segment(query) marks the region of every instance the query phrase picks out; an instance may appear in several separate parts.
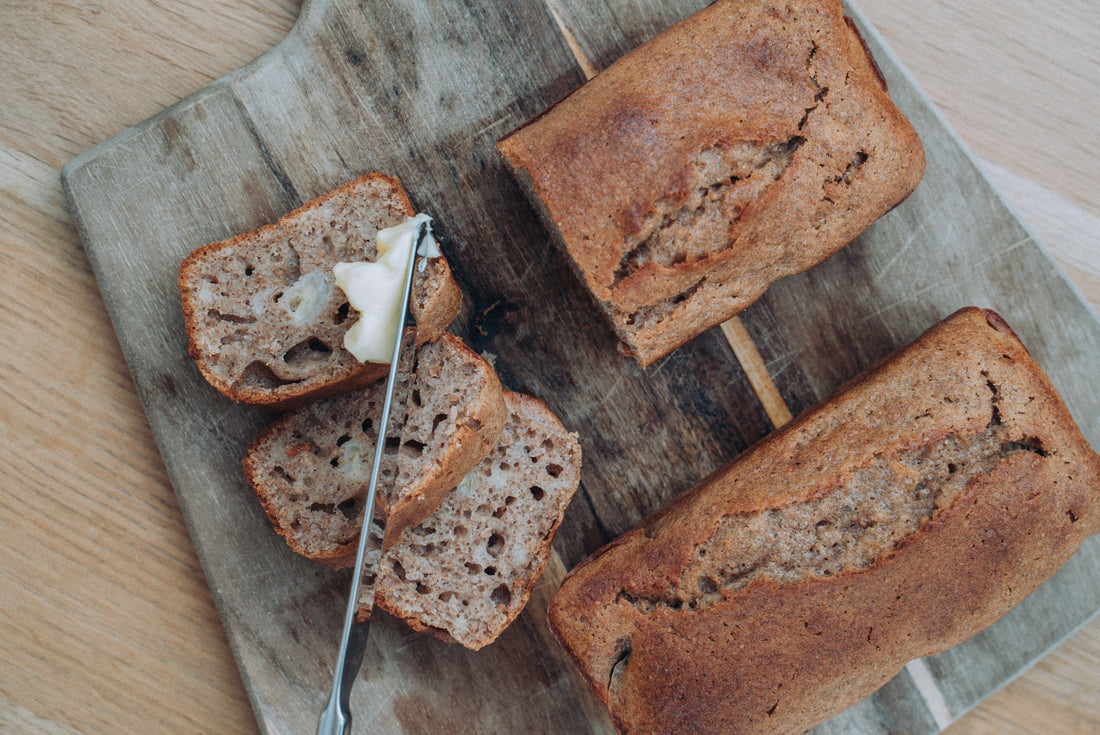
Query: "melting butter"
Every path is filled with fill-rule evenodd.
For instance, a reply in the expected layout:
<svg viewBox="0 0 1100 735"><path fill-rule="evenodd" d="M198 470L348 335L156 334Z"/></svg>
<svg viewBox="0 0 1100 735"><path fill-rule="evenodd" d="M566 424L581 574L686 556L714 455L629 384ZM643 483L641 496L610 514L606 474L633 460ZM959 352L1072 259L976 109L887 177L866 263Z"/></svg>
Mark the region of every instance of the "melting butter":
<svg viewBox="0 0 1100 735"><path fill-rule="evenodd" d="M441 253L430 229L431 218L424 214L419 214L396 226L379 231L377 235L377 259L373 262L336 263L333 268L336 284L344 291L352 308L359 312L360 318L345 334L344 347L361 362L389 363L401 313L405 270L421 224L428 223L428 231L418 250L418 255L429 258L441 257Z"/></svg>

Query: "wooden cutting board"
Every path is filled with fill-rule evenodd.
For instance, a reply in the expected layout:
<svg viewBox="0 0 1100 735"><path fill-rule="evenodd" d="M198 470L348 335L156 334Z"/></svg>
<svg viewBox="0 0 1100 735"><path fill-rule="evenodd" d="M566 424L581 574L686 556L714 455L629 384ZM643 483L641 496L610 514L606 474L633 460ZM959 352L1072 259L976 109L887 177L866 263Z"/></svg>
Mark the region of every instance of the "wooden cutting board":
<svg viewBox="0 0 1100 735"><path fill-rule="evenodd" d="M494 154L493 141L574 88L623 53L707 3L632 0L517 0L509 4L411 0L388 3L308 0L291 36L260 60L70 162L62 175L75 217L221 614L262 729L272 733L311 732L329 684L348 577L301 560L274 534L239 470L243 448L271 416L227 401L206 384L188 358L175 278L180 260L196 246L249 230L367 170L399 175L419 210L433 214L467 301L454 331L493 355L505 386L539 396L581 437L586 459L581 486L555 543L555 555L526 612L495 644L476 653L423 638L381 613L352 700L358 729L384 733L608 732L607 719L548 634L544 606L566 569L772 430L768 413L720 330L715 329L644 371L617 354L610 331ZM1006 317L1050 375L1093 447L1100 446L1100 324L1078 294L987 184L962 146L856 9L852 10L898 102L920 133L928 156L928 173L916 193L837 256L811 272L782 280L740 318L786 406L796 414L944 316L967 303L994 308ZM1100 539L1092 539L1057 575L989 631L940 656L911 664L875 696L819 727L816 732L936 732L1020 671L1100 609Z"/></svg>

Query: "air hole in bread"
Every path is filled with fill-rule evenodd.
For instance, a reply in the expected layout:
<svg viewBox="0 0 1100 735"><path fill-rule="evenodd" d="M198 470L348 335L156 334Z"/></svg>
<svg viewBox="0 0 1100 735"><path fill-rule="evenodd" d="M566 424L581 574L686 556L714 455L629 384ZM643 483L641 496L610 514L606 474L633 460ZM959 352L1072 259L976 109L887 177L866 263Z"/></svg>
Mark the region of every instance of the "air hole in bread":
<svg viewBox="0 0 1100 735"><path fill-rule="evenodd" d="M511 600L511 592L507 586L503 584L501 584L494 589L490 595L490 600L494 603L501 606L507 606Z"/></svg>
<svg viewBox="0 0 1100 735"><path fill-rule="evenodd" d="M344 302L337 308L334 318L334 324L342 324L348 318L350 310L350 305L348 302Z"/></svg>
<svg viewBox="0 0 1100 735"><path fill-rule="evenodd" d="M401 442L399 437L391 437L386 438L384 442L384 454L389 455L395 454L399 451Z"/></svg>
<svg viewBox="0 0 1100 735"><path fill-rule="evenodd" d="M466 562L465 566L469 575L474 575L479 574L482 570L479 564L470 562Z"/></svg>
<svg viewBox="0 0 1100 735"><path fill-rule="evenodd" d="M295 345L285 352L283 356L283 361L289 365L297 364L309 360L327 357L331 352L330 346L316 337L311 337Z"/></svg>
<svg viewBox="0 0 1100 735"><path fill-rule="evenodd" d="M403 566L400 562L401 561L394 559L391 565L394 573L400 581L406 581L406 572Z"/></svg>
<svg viewBox="0 0 1100 735"><path fill-rule="evenodd" d="M238 315L230 313L225 313L215 309L208 309L206 313L208 320L225 322L237 324L250 323L256 322L256 318L251 316L243 315Z"/></svg>
<svg viewBox="0 0 1100 735"><path fill-rule="evenodd" d="M473 431L480 431L482 427L482 422L475 418L469 418L462 424Z"/></svg>
<svg viewBox="0 0 1100 735"><path fill-rule="evenodd" d="M361 427L362 431L366 434L372 434L373 430L373 421L371 418L367 418L362 421Z"/></svg>
<svg viewBox="0 0 1100 735"><path fill-rule="evenodd" d="M495 567L491 566L487 566L489 567L485 567L484 572L486 575L491 576L495 575L497 571Z"/></svg>
<svg viewBox="0 0 1100 735"><path fill-rule="evenodd" d="M410 439L400 446L401 455L414 459L418 458L424 453L426 446L424 443Z"/></svg>
<svg viewBox="0 0 1100 735"><path fill-rule="evenodd" d="M347 434L343 434L339 437L338 437L335 443L338 447L342 446L346 443L352 438Z"/></svg>
<svg viewBox="0 0 1100 735"><path fill-rule="evenodd" d="M713 577L705 576L699 580L699 588L702 593L709 594L718 591L718 582Z"/></svg>
<svg viewBox="0 0 1100 735"><path fill-rule="evenodd" d="M249 364L242 373L240 385L251 388L275 389L279 387L292 384L298 381L279 378L270 367L258 360Z"/></svg>
<svg viewBox="0 0 1100 735"><path fill-rule="evenodd" d="M357 515L358 504L358 499L353 497L346 500L338 504L337 508L346 518L351 519Z"/></svg>
<svg viewBox="0 0 1100 735"><path fill-rule="evenodd" d="M537 501L541 501L545 495L545 491L541 487L537 486L532 486L530 490L532 497Z"/></svg>
<svg viewBox="0 0 1100 735"><path fill-rule="evenodd" d="M270 476L283 480L288 483L293 483L296 479L291 475L281 466L276 465L270 472Z"/></svg>
<svg viewBox="0 0 1100 735"><path fill-rule="evenodd" d="M454 593L450 591L441 592L437 597L440 601L446 603L450 601L454 597Z"/></svg>
<svg viewBox="0 0 1100 735"><path fill-rule="evenodd" d="M498 519L502 517L505 513L507 509L502 506L493 511L492 516Z"/></svg>
<svg viewBox="0 0 1100 735"><path fill-rule="evenodd" d="M556 479L562 472L564 468L560 465L555 463L551 463L546 466L546 470L547 474Z"/></svg>
<svg viewBox="0 0 1100 735"><path fill-rule="evenodd" d="M444 413L440 413L433 418L432 429L433 434L437 430L440 424L444 422L448 419L448 415Z"/></svg>
<svg viewBox="0 0 1100 735"><path fill-rule="evenodd" d="M486 551L493 557L497 557L503 549L504 545L504 537L497 533L492 533L489 538L486 545Z"/></svg>
<svg viewBox="0 0 1100 735"><path fill-rule="evenodd" d="M244 276L249 276L253 275L254 271L254 267L250 264L245 266L244 271Z"/></svg>
<svg viewBox="0 0 1100 735"><path fill-rule="evenodd" d="M416 582L415 590L417 593L422 595L427 594L431 591L429 586L423 582Z"/></svg>
<svg viewBox="0 0 1100 735"><path fill-rule="evenodd" d="M411 399L414 405L418 407L423 406L422 396L420 390L414 388L411 392ZM433 425L433 430L435 428Z"/></svg>
<svg viewBox="0 0 1100 735"><path fill-rule="evenodd" d="M507 496L505 500L505 506L511 506L516 500L517 499L513 496Z"/></svg>
<svg viewBox="0 0 1100 735"><path fill-rule="evenodd" d="M457 525L454 529L454 535L457 537L465 536L468 532L468 530L465 526L461 525Z"/></svg>

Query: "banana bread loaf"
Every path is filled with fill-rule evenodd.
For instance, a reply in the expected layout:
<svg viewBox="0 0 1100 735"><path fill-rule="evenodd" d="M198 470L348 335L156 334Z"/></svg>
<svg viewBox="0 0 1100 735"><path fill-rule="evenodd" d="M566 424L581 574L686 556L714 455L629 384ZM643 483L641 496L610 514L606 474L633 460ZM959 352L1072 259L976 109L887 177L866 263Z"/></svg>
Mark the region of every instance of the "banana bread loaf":
<svg viewBox="0 0 1100 735"><path fill-rule="evenodd" d="M355 560L365 496L369 483L385 384L376 383L359 390L329 397L288 412L275 421L250 444L243 462L245 473L274 526L295 552L337 568L351 566ZM444 332L440 339L417 350L412 374L399 373L398 382L410 382L408 403L391 406L390 427L401 427L401 440L383 457L395 459L395 467L382 466L376 510L387 526L386 547L398 542L403 530L424 520L436 510L443 498L497 443L508 415L500 382L491 366L458 338Z"/></svg>
<svg viewBox="0 0 1100 735"><path fill-rule="evenodd" d="M575 568L567 577L548 611L553 631L624 733L727 733L802 732L871 694L911 659L941 652L985 629L1053 574L1088 536L1100 530L1100 458L1091 450L1049 381L1005 323L993 312L969 309L958 312L830 400L780 430Z"/></svg>
<svg viewBox="0 0 1100 735"><path fill-rule="evenodd" d="M190 352L205 378L228 398L274 410L284 410L316 398L361 387L386 375L388 365L360 362L342 346L344 335L356 319L343 292L334 284L333 265L338 262L375 261L377 231L399 224L414 214L411 202L394 178L373 172L354 180L257 230L198 248L181 265L179 280ZM419 343L436 339L459 312L462 296L444 258L432 258L414 280L412 310L417 320Z"/></svg>
<svg viewBox="0 0 1100 735"><path fill-rule="evenodd" d="M891 102L879 73L854 27L846 21L840 0L720 0L616 61L579 89L497 143L498 150L607 315L624 346L644 366L702 332L744 310L777 278L811 268L838 250L914 190L924 171L924 152L911 125Z"/></svg>

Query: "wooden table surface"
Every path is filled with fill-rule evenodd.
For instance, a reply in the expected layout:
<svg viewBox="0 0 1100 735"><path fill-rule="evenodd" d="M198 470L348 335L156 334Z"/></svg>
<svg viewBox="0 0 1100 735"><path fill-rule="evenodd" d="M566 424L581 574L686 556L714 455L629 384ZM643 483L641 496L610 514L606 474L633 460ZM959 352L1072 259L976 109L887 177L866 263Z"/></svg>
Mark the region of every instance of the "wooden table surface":
<svg viewBox="0 0 1100 735"><path fill-rule="evenodd" d="M293 0L120 0L102 5L91 0L11 1L0 4L0 322L0 432L0 733L256 732L256 724L187 532L61 190L58 174L65 161L252 60L281 39L293 24L300 6ZM1019 0L927 0L915 3L863 0L860 6L974 153L1020 217L1064 268L1095 308L1100 309L1100 22L1088 0L1050 0L1041 6ZM1100 733L1100 619L1095 619L1030 670L950 728L949 733Z"/></svg>

